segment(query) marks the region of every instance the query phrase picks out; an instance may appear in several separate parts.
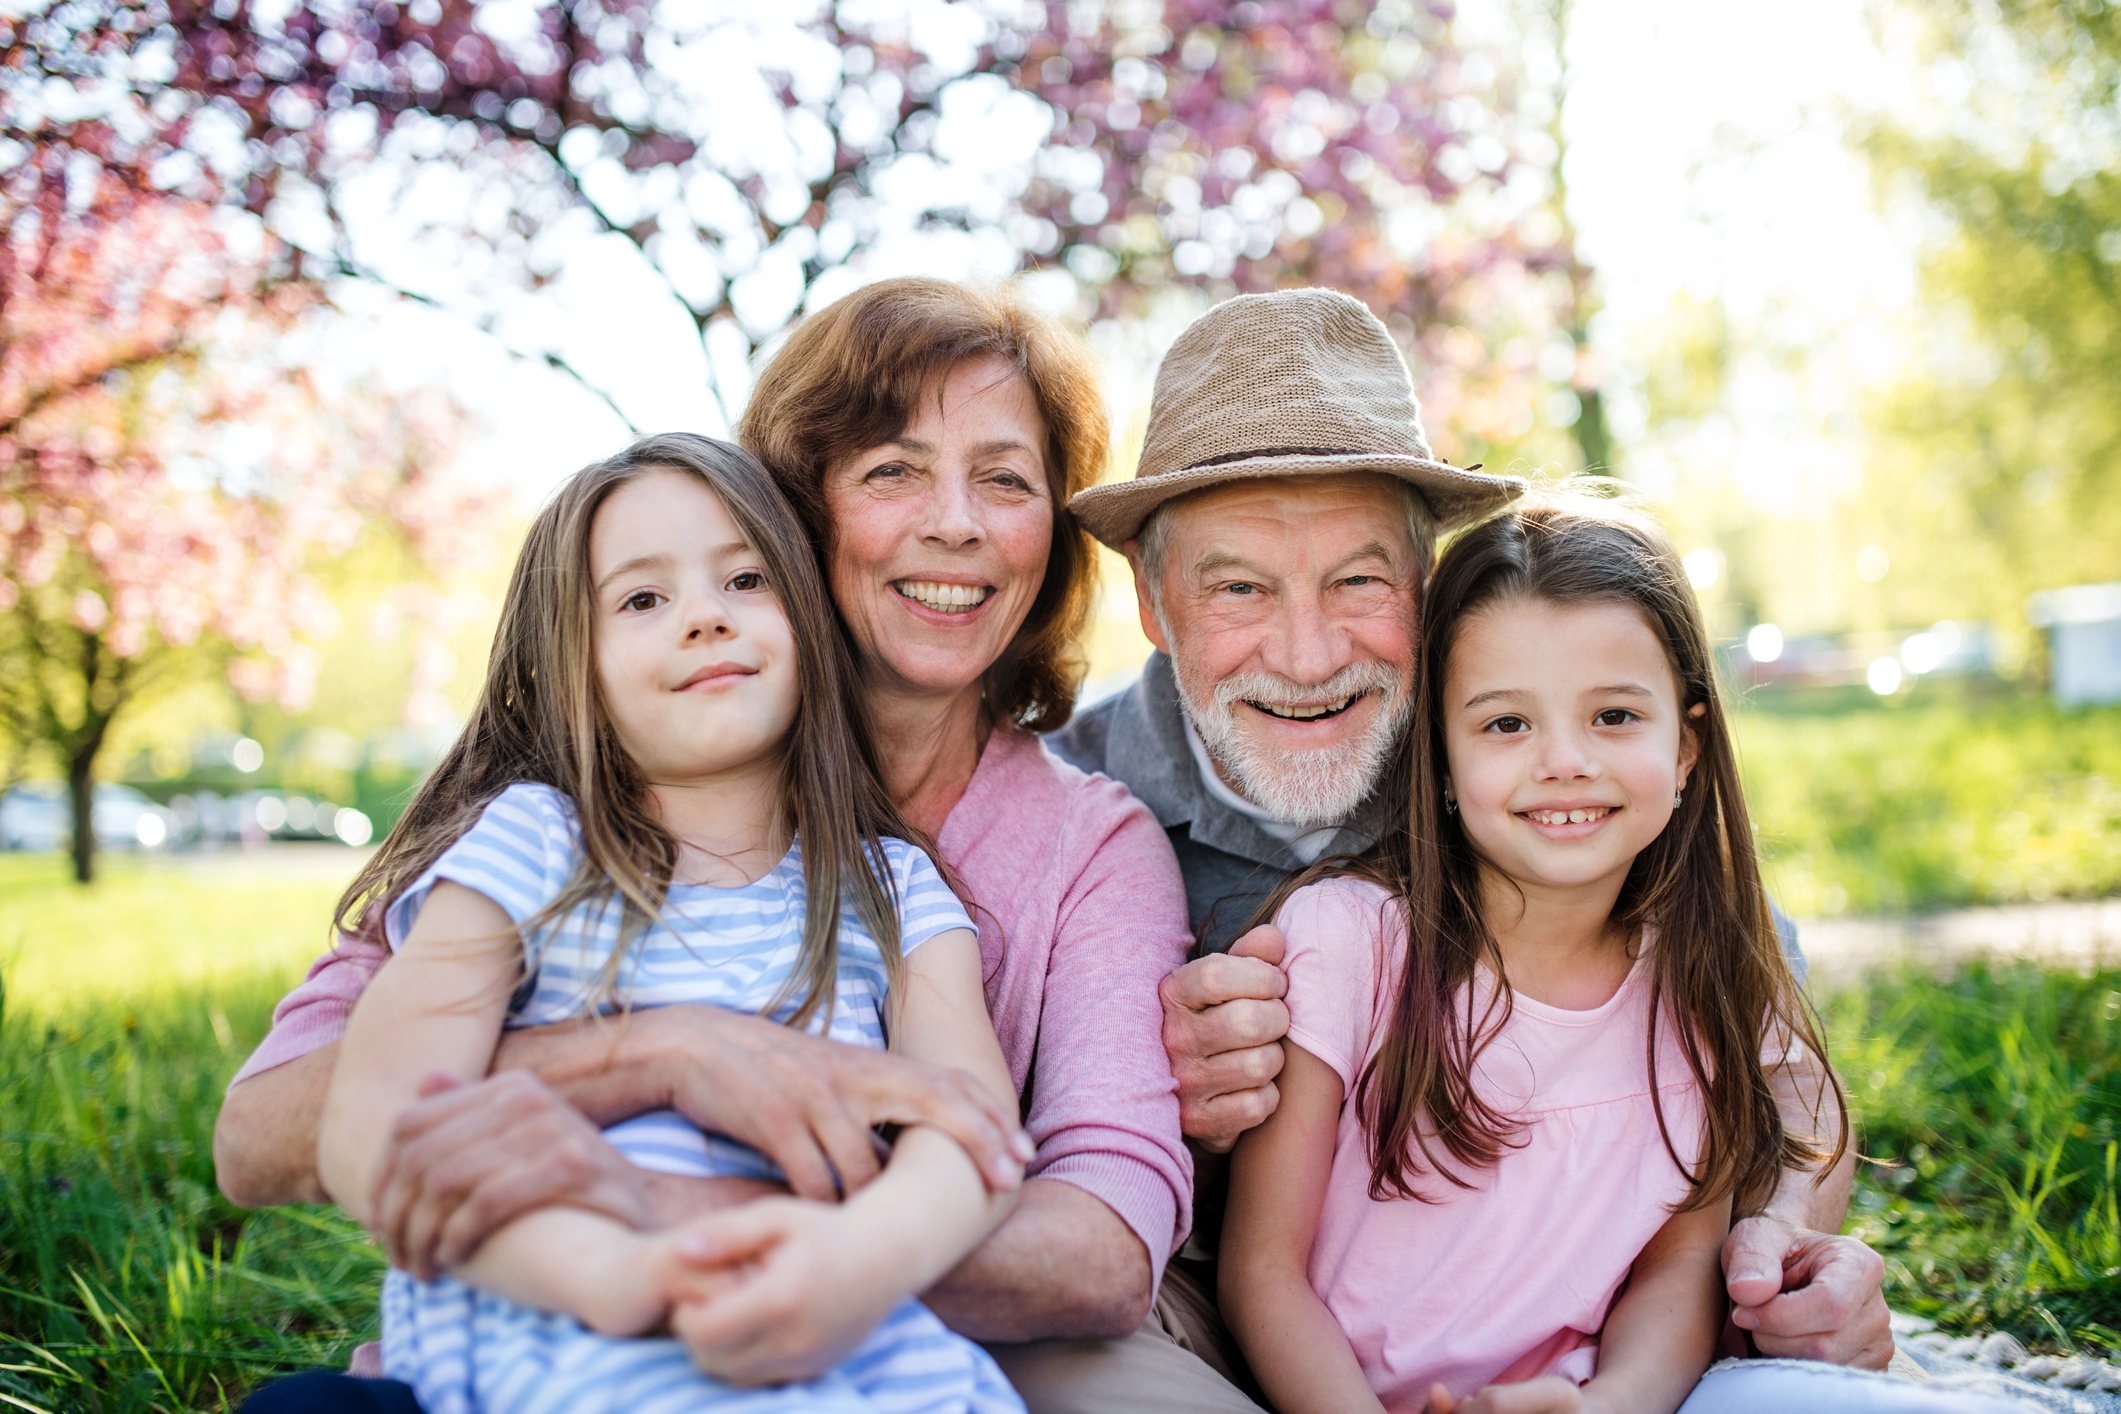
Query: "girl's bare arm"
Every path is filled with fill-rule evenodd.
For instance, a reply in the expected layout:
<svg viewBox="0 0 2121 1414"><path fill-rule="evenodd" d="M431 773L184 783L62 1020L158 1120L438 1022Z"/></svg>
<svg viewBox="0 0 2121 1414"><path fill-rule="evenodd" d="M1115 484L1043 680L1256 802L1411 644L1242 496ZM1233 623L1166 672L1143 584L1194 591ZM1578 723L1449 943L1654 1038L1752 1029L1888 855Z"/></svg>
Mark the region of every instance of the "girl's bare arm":
<svg viewBox="0 0 2121 1414"><path fill-rule="evenodd" d="M1330 1065L1285 1039L1279 1103L1270 1117L1236 1141L1218 1267L1221 1308L1271 1403L1284 1414L1334 1414L1381 1409L1340 1326L1308 1282L1307 1267L1330 1174L1343 1095L1342 1081Z"/></svg>
<svg viewBox="0 0 2121 1414"><path fill-rule="evenodd" d="M513 923L497 904L471 889L446 881L435 885L406 941L361 995L340 1045L319 1128L317 1167L325 1192L366 1226L376 1222L375 1175L398 1114L419 1097L422 1079L436 1070L469 1081L487 1073L520 967L521 945ZM576 1209L548 1208L520 1217L487 1239L458 1274L475 1285L541 1308L567 1312L610 1334L635 1333L659 1321L668 1305L644 1277L639 1236L613 1219Z"/></svg>
<svg viewBox="0 0 2121 1414"><path fill-rule="evenodd" d="M1598 1373L1581 1391L1589 1409L1667 1414L1681 1406L1711 1362L1725 1312L1719 1254L1728 1226L1728 1205L1718 1203L1670 1217L1632 1266L1627 1289L1613 1307L1600 1340Z"/></svg>
<svg viewBox="0 0 2121 1414"><path fill-rule="evenodd" d="M881 1176L837 1206L769 1198L700 1221L679 1238L677 1254L723 1279L673 1312L672 1324L708 1372L739 1382L783 1380L816 1374L848 1351L897 1303L937 1282L997 1226L1015 1204L1015 1191L993 1192L964 1148L940 1129L921 1123L903 1131ZM913 1059L961 1070L998 1098L1014 1092L985 1007L977 945L971 931L957 930L936 936L910 954L890 1009L894 1048Z"/></svg>

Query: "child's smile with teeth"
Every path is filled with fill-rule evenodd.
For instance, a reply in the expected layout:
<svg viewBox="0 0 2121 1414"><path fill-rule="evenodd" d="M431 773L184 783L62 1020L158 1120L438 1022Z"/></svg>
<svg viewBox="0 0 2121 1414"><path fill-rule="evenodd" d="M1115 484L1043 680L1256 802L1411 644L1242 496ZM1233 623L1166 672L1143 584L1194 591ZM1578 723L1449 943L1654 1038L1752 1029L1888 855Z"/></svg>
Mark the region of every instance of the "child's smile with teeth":
<svg viewBox="0 0 2121 1414"><path fill-rule="evenodd" d="M1602 806L1598 807L1585 807L1563 810L1534 810L1523 812L1524 817L1535 823L1552 826L1584 823L1602 819L1613 812L1617 807Z"/></svg>

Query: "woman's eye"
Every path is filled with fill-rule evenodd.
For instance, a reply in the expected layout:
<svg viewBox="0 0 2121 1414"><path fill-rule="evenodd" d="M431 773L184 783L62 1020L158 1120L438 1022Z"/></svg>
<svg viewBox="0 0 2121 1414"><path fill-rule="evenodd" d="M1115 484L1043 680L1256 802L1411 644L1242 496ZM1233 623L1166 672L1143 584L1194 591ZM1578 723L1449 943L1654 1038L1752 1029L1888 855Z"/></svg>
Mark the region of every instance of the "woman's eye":
<svg viewBox="0 0 2121 1414"><path fill-rule="evenodd" d="M757 571L746 571L733 576L727 587L734 592L750 592L764 588L766 583L763 574Z"/></svg>
<svg viewBox="0 0 2121 1414"><path fill-rule="evenodd" d="M1598 726L1617 727L1624 726L1636 719L1636 714L1629 710L1616 708L1603 710L1593 719Z"/></svg>
<svg viewBox="0 0 2121 1414"><path fill-rule="evenodd" d="M886 479L901 479L906 473L906 469L903 465L895 463L888 463L872 469L867 475L865 479L869 480Z"/></svg>
<svg viewBox="0 0 2121 1414"><path fill-rule="evenodd" d="M621 604L622 609L641 612L653 609L662 600L662 596L653 591L641 590L629 595Z"/></svg>

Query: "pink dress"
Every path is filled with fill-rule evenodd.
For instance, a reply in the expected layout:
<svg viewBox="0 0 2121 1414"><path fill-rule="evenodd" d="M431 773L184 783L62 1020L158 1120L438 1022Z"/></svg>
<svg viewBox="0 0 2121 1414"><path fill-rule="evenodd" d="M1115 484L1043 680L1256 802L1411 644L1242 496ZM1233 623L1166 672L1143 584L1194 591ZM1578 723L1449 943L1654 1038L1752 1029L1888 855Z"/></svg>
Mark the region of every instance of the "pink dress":
<svg viewBox="0 0 2121 1414"><path fill-rule="evenodd" d="M1502 1032L1476 1062L1474 1083L1489 1104L1524 1123L1514 1147L1491 1169L1452 1168L1474 1186L1463 1190L1428 1172L1416 1181L1428 1201L1371 1199L1369 1145L1353 1095L1364 1066L1382 1040L1403 960L1404 914L1385 891L1353 880L1334 880L1299 891L1278 917L1288 937L1290 1040L1332 1067L1345 1085L1333 1164L1309 1262L1309 1282L1344 1330L1372 1388L1392 1414L1421 1410L1430 1381L1440 1381L1459 1399L1487 1384L1558 1374L1582 1383L1596 1371L1596 1336L1634 1260L1688 1193L1688 1184L1665 1145L1652 1104L1645 1044L1649 1002L1648 948L1613 997L1592 1011L1568 1011L1518 995ZM1703 1113L1699 1094L1668 1025L1661 1025L1657 1080L1673 1145L1689 1165L1697 1158Z"/></svg>

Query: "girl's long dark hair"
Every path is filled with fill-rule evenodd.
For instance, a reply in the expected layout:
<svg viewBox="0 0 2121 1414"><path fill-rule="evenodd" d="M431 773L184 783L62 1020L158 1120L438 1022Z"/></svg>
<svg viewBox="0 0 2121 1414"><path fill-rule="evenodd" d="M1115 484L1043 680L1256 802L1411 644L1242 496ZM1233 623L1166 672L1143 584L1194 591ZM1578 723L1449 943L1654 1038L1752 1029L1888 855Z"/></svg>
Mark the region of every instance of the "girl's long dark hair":
<svg viewBox="0 0 2121 1414"><path fill-rule="evenodd" d="M927 844L903 819L880 784L849 653L803 526L758 460L736 446L696 434L650 436L570 477L536 519L514 567L480 697L463 731L374 856L340 898L335 920L342 931L379 928L381 911L468 830L489 802L514 782L542 782L571 798L577 812L581 861L561 895L522 930L526 938L579 905L621 909L621 940L585 1009L613 995L627 955L660 913L678 856L678 841L653 813L645 781L618 742L598 686L589 544L595 513L614 491L649 471L668 470L695 477L715 493L757 554L793 632L799 696L793 725L782 747L783 806L801 842L807 909L799 965L781 1002L801 998L789 1024L803 1027L833 998L837 969L839 900L849 900L883 952L890 984L897 986L900 958L896 908L880 842L887 836Z"/></svg>
<svg viewBox="0 0 2121 1414"><path fill-rule="evenodd" d="M1615 905L1615 923L1654 935L1647 1051L1651 1089L1666 1147L1693 1185L1686 1209L1732 1198L1741 1214L1759 1210L1785 1167L1837 1161L1847 1143L1845 1099L1828 1066L1819 1029L1782 952L1762 879L1713 658L1698 605L1673 547L1652 521L1608 500L1552 495L1533 499L1459 535L1443 556L1423 597L1418 703L1406 745L1388 780L1398 797L1393 829L1364 860L1322 865L1286 885L1272 905L1312 877L1354 874L1383 884L1405 907L1387 910L1386 948L1403 916L1406 961L1396 993L1377 1001L1391 1016L1382 1044L1361 1075L1356 1094L1370 1139L1373 1197L1421 1198L1415 1182L1426 1168L1460 1188L1470 1184L1457 1170L1492 1166L1513 1143L1518 1125L1479 1096L1472 1079L1476 1060L1509 1015L1509 993L1502 960L1482 912L1481 862L1456 815L1445 811L1444 684L1452 650L1470 615L1504 601L1625 604L1639 610L1666 650L1682 700L1700 751L1678 808L1664 831L1637 857ZM1785 1129L1763 1057L1764 1044L1817 1065L1816 1116L1832 1093L1838 1137L1831 1151ZM1659 1027L1669 1025L1704 1100L1706 1122L1697 1164L1687 1168L1665 1124L1656 1071ZM1477 972L1484 964L1502 982L1482 1006Z"/></svg>

